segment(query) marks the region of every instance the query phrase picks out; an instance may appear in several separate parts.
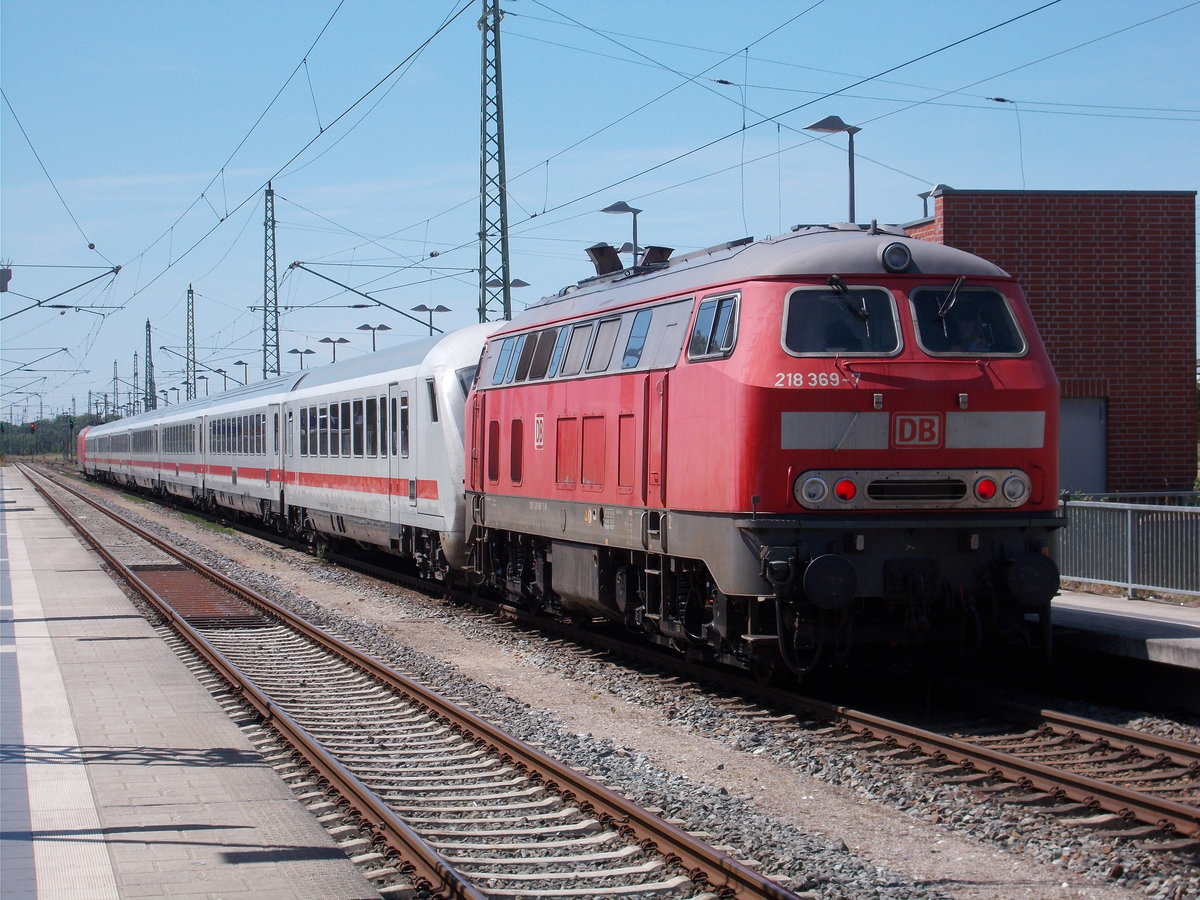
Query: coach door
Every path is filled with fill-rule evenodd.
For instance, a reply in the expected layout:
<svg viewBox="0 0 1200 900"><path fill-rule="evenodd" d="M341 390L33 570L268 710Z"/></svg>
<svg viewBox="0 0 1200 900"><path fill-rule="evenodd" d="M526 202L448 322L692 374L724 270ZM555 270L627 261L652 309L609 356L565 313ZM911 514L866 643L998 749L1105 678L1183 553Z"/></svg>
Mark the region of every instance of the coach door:
<svg viewBox="0 0 1200 900"><path fill-rule="evenodd" d="M411 440L412 399L410 390L398 383L391 383L388 388L389 458L389 474L388 485L390 518L393 523L409 520L416 503L416 473L415 442Z"/></svg>

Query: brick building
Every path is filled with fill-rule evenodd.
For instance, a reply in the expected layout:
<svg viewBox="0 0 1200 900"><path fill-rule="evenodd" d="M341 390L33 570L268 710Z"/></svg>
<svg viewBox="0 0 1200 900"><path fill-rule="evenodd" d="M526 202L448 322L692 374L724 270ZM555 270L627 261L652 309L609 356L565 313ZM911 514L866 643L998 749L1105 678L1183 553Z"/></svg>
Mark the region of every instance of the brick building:
<svg viewBox="0 0 1200 900"><path fill-rule="evenodd" d="M1001 266L1021 281L1060 381L1062 402L1062 488L1089 492L1178 490L1191 488L1197 477L1196 362L1196 192L956 190L940 185L933 193L934 216L904 226L911 236L942 243L977 254Z"/></svg>

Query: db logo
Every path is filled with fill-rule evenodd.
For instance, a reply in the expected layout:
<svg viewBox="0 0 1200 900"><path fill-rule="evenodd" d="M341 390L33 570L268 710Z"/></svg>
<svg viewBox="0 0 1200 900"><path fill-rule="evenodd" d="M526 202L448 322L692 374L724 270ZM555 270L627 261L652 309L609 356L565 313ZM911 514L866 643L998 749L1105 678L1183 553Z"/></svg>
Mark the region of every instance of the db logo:
<svg viewBox="0 0 1200 900"><path fill-rule="evenodd" d="M892 417L892 444L893 448L908 447L940 447L942 443L942 417L938 414L897 414Z"/></svg>
<svg viewBox="0 0 1200 900"><path fill-rule="evenodd" d="M534 445L536 449L543 449L545 441L545 427L544 414L538 413L534 419Z"/></svg>

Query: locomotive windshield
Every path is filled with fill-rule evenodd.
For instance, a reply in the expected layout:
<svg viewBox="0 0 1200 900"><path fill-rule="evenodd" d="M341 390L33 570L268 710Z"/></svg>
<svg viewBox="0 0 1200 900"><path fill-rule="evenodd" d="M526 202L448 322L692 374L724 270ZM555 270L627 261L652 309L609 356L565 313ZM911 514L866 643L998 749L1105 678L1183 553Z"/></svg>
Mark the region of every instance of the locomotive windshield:
<svg viewBox="0 0 1200 900"><path fill-rule="evenodd" d="M1003 296L994 290L978 288L963 288L958 284L951 287L927 288L914 290L910 296L919 344L930 355L1019 355L1026 351L1025 341Z"/></svg>
<svg viewBox="0 0 1200 900"><path fill-rule="evenodd" d="M847 287L839 280L829 288L799 288L788 296L784 328L784 347L791 355L892 355L900 350L895 311L891 294L881 289L864 289Z"/></svg>

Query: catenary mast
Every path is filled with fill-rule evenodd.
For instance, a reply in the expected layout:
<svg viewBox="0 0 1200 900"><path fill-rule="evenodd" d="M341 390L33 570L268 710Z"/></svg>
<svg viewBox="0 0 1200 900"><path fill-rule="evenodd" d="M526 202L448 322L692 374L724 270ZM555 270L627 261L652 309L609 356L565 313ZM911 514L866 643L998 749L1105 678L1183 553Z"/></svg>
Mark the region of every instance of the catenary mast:
<svg viewBox="0 0 1200 900"><path fill-rule="evenodd" d="M511 319L511 295L504 145L500 39L500 23L502 16L498 0L483 0L483 14L479 22L482 38L481 81L481 139L479 244L480 250L478 315L481 323L498 314L505 320Z"/></svg>

